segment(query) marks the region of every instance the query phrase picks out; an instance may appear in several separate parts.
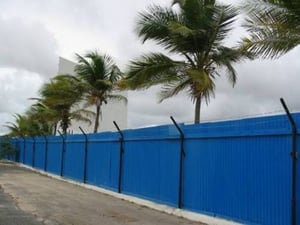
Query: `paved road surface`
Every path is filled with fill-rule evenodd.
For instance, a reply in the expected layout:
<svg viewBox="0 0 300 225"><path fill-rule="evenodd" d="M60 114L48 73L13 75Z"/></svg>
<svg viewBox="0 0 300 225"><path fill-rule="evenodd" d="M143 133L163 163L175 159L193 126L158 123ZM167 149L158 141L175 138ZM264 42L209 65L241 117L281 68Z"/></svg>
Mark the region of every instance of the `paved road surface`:
<svg viewBox="0 0 300 225"><path fill-rule="evenodd" d="M31 213L27 213L19 209L15 204L12 197L7 194L5 194L1 188L0 186L0 225L24 225L28 224L33 225L42 225L43 223L38 221L36 217L34 217Z"/></svg>
<svg viewBox="0 0 300 225"><path fill-rule="evenodd" d="M34 172L16 166L16 165L0 162L0 225L75 225L118 225L122 224L135 225L200 225L200 223L193 222L180 218L162 213L143 207L90 190L71 184L44 176Z"/></svg>

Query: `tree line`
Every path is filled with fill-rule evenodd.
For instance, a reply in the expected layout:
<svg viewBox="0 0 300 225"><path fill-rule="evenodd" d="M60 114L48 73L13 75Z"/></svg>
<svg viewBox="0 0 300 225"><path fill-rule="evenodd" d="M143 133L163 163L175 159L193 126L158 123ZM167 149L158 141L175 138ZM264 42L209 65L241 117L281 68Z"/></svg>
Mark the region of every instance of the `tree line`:
<svg viewBox="0 0 300 225"><path fill-rule="evenodd" d="M82 121L94 125L94 133L98 132L99 126L99 118L101 114L103 105L112 100L127 101L124 96L116 94L115 90L135 90L146 89L154 85L161 85L161 90L159 94L159 102L172 97L183 91L188 93L195 106L194 122L199 124L201 107L203 101L208 104L215 92L215 80L220 76L226 75L230 83L234 86L237 80L237 75L234 65L244 60L252 60L260 57L274 59L286 53L300 44L300 2L296 0L262 0L248 1L241 7L235 7L231 5L222 4L214 0L174 0L172 4L166 7L155 5L150 6L144 11L140 12L136 26L136 33L142 42L153 41L167 53L153 52L142 55L138 58L130 61L127 71L122 72L110 56L93 50L82 56L76 53L77 60L75 68L75 75L63 74L57 75L42 87L39 92L40 97L32 99L36 101L24 115L15 114L15 123L7 123L11 136L26 136L55 135L58 128L66 135L72 120ZM245 14L243 25L248 30L248 35L240 40L234 47L227 47L224 41L230 35L237 17L241 13ZM88 106L95 106L95 112L87 109Z"/></svg>

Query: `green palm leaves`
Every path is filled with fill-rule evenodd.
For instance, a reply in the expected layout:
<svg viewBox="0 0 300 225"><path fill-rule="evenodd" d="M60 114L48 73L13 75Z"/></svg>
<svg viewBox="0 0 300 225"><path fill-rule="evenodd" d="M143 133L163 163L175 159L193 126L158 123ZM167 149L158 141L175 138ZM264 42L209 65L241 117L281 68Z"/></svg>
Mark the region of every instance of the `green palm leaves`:
<svg viewBox="0 0 300 225"><path fill-rule="evenodd" d="M245 25L250 33L249 37L243 40L246 47L250 50L266 58L276 58L286 53L300 44L300 2L297 0L266 0L264 1L254 1L254 3L248 5L248 17Z"/></svg>
<svg viewBox="0 0 300 225"><path fill-rule="evenodd" d="M59 123L59 126L62 130L65 135L68 128L71 124L72 119L89 123L91 123L90 119L93 115L93 113L87 110L79 108L79 104L82 99L83 94L86 90L85 86L77 80L72 77L68 75L59 75L54 78L50 82L45 84L40 91L41 99L39 99L39 103L45 106L43 113L48 113L48 120L53 122L55 124Z"/></svg>
<svg viewBox="0 0 300 225"><path fill-rule="evenodd" d="M99 124L99 118L101 114L101 108L103 104L107 104L107 100L114 100L127 101L126 97L113 93L115 89L117 82L122 78L122 74L120 70L113 61L111 57L107 55L101 55L97 51L92 52L88 52L84 57L76 53L78 59L78 63L75 70L77 77L86 88L84 96L88 105L96 105L96 112L94 128L94 133L98 132Z"/></svg>
<svg viewBox="0 0 300 225"><path fill-rule="evenodd" d="M53 134L53 128L49 122L48 121L47 122L45 117L43 118L37 117L41 114L37 113L34 113L30 111L28 111L25 115L15 114L15 122L9 122L5 125L10 131L10 136L34 136L49 135Z"/></svg>
<svg viewBox="0 0 300 225"><path fill-rule="evenodd" d="M127 85L132 89L148 88L153 85L162 84L162 90L160 94L160 101L173 96L182 91L187 91L195 103L195 123L199 123L200 119L200 111L201 99L204 98L208 102L213 95L214 97L215 86L214 81L217 76L220 76L220 69L225 68L230 82L234 85L236 81L236 72L232 64L240 61L245 58L252 58L250 54L242 48L231 48L224 46L224 40L232 29L232 25L237 15L237 11L231 6L218 4L214 1L210 0L182 0L173 2L179 6L179 10L175 10L172 6L165 8L155 5L148 8L148 10L141 13L136 29L138 35L144 42L150 40L154 41L161 46L171 54L180 56L182 60L174 60L168 56L161 53L151 53L143 56L139 59L132 61L126 79Z"/></svg>

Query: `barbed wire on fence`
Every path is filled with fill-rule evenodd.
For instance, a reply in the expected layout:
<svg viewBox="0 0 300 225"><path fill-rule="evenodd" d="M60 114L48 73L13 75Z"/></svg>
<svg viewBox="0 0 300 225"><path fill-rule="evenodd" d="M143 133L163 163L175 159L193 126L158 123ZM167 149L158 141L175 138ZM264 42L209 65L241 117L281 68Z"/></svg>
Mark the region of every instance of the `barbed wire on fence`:
<svg viewBox="0 0 300 225"><path fill-rule="evenodd" d="M274 110L266 112L249 114L244 114L232 116L216 117L212 117L208 119L203 119L199 122L201 123L216 122L230 121L234 120L247 119L260 117L271 116L276 115L285 114L285 113L284 109L276 109L278 110ZM188 121L180 121L180 123L188 124L192 124L195 122L190 120ZM300 109L295 109L297 110L292 110L291 113L300 113Z"/></svg>

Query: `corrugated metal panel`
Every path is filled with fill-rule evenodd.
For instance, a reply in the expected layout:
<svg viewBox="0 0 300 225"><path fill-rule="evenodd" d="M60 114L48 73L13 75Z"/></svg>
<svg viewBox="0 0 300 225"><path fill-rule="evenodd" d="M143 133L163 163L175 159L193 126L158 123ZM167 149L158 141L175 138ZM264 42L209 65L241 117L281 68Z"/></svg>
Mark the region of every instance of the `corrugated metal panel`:
<svg viewBox="0 0 300 225"><path fill-rule="evenodd" d="M25 157L24 144L24 140L20 138L18 138L19 148L19 159L20 163L26 164L25 163ZM26 149L26 146L25 147Z"/></svg>
<svg viewBox="0 0 300 225"><path fill-rule="evenodd" d="M258 137L256 138L216 139L191 140L186 143L187 152L185 161L184 204L185 208L210 214L222 217L234 218L241 221L251 221L252 223L276 225L285 224L290 218L290 198L291 176L291 160L289 154L288 141L288 137Z"/></svg>
<svg viewBox="0 0 300 225"><path fill-rule="evenodd" d="M10 160L18 162L19 160L19 144L18 139L14 138L10 140L13 147L16 151L16 152L15 156L11 157L11 158ZM1 143L1 139L0 141Z"/></svg>
<svg viewBox="0 0 300 225"><path fill-rule="evenodd" d="M46 150L45 152L46 146L45 141L43 137L38 137L40 138L36 138L35 149L35 167L42 170L44 169L45 161L45 156Z"/></svg>
<svg viewBox="0 0 300 225"><path fill-rule="evenodd" d="M120 149L119 145L118 136L115 134L108 134L104 136L98 135L89 135L89 140L87 162L87 182L101 187L105 187L110 189L117 190L118 188L119 161L119 149Z"/></svg>
<svg viewBox="0 0 300 225"><path fill-rule="evenodd" d="M176 140L147 140L148 138L153 137L153 133L158 138L167 135L168 130L160 130L151 128L144 132L140 129L136 135L134 131L126 134L125 139L133 137L140 136L140 140L125 141L124 165L123 176L123 192L138 196L142 196L146 198L169 204L177 207L178 201L179 153L179 142Z"/></svg>
<svg viewBox="0 0 300 225"><path fill-rule="evenodd" d="M33 158L33 140L30 138L24 138L26 139L26 143L25 154L26 155L25 160L25 164L29 166L32 166Z"/></svg>
<svg viewBox="0 0 300 225"><path fill-rule="evenodd" d="M61 171L62 150L62 146L61 137L55 136L53 136L48 138L48 154L47 171L54 174L59 175L60 175Z"/></svg>
<svg viewBox="0 0 300 225"><path fill-rule="evenodd" d="M63 176L79 181L83 182L83 178L84 174L83 175L84 167L84 140L82 136L77 135L75 136L69 136L66 141L66 146L65 150Z"/></svg>

